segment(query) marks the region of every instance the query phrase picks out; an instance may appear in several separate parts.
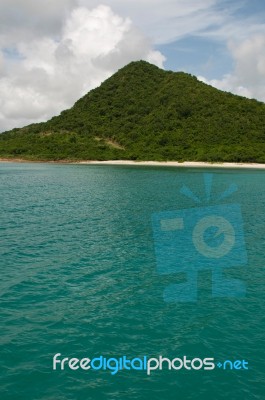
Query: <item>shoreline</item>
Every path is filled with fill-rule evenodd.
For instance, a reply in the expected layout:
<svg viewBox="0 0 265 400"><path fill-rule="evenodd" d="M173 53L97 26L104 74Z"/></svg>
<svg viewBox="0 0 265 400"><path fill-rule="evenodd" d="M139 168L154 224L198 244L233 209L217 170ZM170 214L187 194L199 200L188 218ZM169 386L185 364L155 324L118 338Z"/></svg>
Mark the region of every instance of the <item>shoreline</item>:
<svg viewBox="0 0 265 400"><path fill-rule="evenodd" d="M50 161L17 159L9 158L0 158L0 163L8 162L13 163L43 163L54 164L87 165L121 165L144 166L158 166L167 167L190 168L213 168L248 169L265 169L265 164L255 163L247 163L217 162L209 163L211 162L189 161L182 162L174 161L144 161L122 160L94 161L88 160L74 161L68 160Z"/></svg>
<svg viewBox="0 0 265 400"><path fill-rule="evenodd" d="M73 164L90 165L88 164L97 165L121 165L154 166L172 167L183 168L235 168L256 169L265 169L265 164L253 163L221 163L223 162L218 163L187 161L183 162L171 161L142 161L120 160L108 161L83 161L71 163Z"/></svg>

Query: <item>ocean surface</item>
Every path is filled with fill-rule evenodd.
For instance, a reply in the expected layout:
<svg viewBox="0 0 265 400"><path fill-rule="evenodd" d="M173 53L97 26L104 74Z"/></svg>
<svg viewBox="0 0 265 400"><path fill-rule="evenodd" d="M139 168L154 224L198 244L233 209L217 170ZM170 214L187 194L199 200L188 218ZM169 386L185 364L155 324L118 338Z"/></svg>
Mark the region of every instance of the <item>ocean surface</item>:
<svg viewBox="0 0 265 400"><path fill-rule="evenodd" d="M0 163L0 239L1 365L1 400L18 400L157 399L206 400L211 399L260 400L265 398L265 183L265 171L131 166L71 165ZM64 370L53 370L53 356L59 352L59 358L117 358L125 356L129 359L161 356L174 359L214 358L214 370L194 369L167 369L166 361L162 370L154 370L148 375L146 370L123 369L114 374L110 369L91 370L72 370L66 364ZM208 247L220 248L229 229L235 232L239 247L228 260L227 246L221 256L213 255L212 263L197 254L204 249L194 245L193 228L194 219L206 218L218 209L220 221L228 220L221 233L212 236L216 242L208 243ZM170 224L161 226L161 235L153 224L154 218L170 219L173 214L182 215L186 227L185 240L181 242L182 227L175 231ZM171 246L160 246L166 238L179 246L175 270L166 271ZM212 290L217 266L227 280L221 292ZM193 270L193 296L181 296L179 286L188 281ZM245 361L245 369L236 369L217 367L227 361ZM204 241L208 240L206 225L200 225L205 234ZM165 295L168 287L174 288L169 297ZM186 256L185 269L179 267Z"/></svg>

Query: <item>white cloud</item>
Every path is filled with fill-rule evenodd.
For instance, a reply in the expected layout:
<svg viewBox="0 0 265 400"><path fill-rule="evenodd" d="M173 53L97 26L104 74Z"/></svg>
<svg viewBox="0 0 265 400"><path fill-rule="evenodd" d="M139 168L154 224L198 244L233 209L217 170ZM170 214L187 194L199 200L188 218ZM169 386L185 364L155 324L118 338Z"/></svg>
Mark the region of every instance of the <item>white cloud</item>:
<svg viewBox="0 0 265 400"><path fill-rule="evenodd" d="M109 6L120 15L125 16L129 15L134 25L140 28L154 43L159 45L172 42L183 38L187 36L200 36L222 41L237 37L243 39L253 34L260 32L265 32L264 18L259 15L243 15L239 16L242 9L249 7L249 14L251 14L251 5L247 5L245 1L237 2L234 0L135 0L104 0L103 3ZM79 5L83 5L87 7L96 7L98 4L98 0L76 0Z"/></svg>
<svg viewBox="0 0 265 400"><path fill-rule="evenodd" d="M207 34L216 37L227 38L227 33L244 32L248 26L252 27L254 22L247 24L240 24L232 17L235 10L241 6L235 6L234 1L216 0L104 0L100 1L94 0L45 0L45 6L41 0L1 0L0 25L0 44L8 40L9 44L16 43L17 38L28 39L39 37L43 35L59 35L65 18L71 10L80 6L89 9L97 8L101 4L109 6L115 13L125 18L130 16L133 25L137 27L156 44L162 44L182 38L187 35Z"/></svg>
<svg viewBox="0 0 265 400"><path fill-rule="evenodd" d="M239 43L231 41L228 46L235 64L234 70L231 74L225 75L222 79L208 80L203 77L199 77L202 81L222 90L229 91L246 97L258 99L265 102L265 35L258 34L260 35L255 35Z"/></svg>
<svg viewBox="0 0 265 400"><path fill-rule="evenodd" d="M64 18L76 4L77 0L45 0L45 3L40 0L1 0L0 25L0 46L6 46L16 45L18 40L28 40L45 35L59 35L63 22Z"/></svg>
<svg viewBox="0 0 265 400"><path fill-rule="evenodd" d="M111 6L115 11L122 15L129 15L135 25L137 26L157 44L160 44L173 41L181 38L188 34L191 35L199 32L214 24L223 24L226 13L221 12L217 13L215 9L218 0L137 0L104 0L104 4ZM96 6L98 0L78 0L79 4L90 6Z"/></svg>
<svg viewBox="0 0 265 400"><path fill-rule="evenodd" d="M19 56L14 59L6 57L8 68L2 68L4 61L0 56L0 131L15 127L19 127L29 123L47 119L73 104L79 97L98 85L119 68L134 60L145 59L161 67L163 66L164 58L160 52L152 50L151 44L144 35L139 32L128 18L123 18L116 14L108 6L99 6L91 10L85 7L78 7L72 10L62 25L60 37L54 38L46 35L28 40L21 39L16 46Z"/></svg>

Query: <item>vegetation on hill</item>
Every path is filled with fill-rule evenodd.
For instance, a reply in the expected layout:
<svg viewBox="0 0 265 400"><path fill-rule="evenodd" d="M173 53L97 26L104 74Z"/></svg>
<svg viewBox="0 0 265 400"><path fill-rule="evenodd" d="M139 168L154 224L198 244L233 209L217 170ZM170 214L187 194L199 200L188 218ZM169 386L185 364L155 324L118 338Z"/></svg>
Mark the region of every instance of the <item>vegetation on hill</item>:
<svg viewBox="0 0 265 400"><path fill-rule="evenodd" d="M70 109L44 123L35 124L0 134L0 157L13 157L38 160L97 160L120 159L145 160L179 160L250 162L265 162L265 104L260 102L220 91L197 80L197 78L186 73L165 71L144 61L131 63L117 72L99 87L89 92Z"/></svg>

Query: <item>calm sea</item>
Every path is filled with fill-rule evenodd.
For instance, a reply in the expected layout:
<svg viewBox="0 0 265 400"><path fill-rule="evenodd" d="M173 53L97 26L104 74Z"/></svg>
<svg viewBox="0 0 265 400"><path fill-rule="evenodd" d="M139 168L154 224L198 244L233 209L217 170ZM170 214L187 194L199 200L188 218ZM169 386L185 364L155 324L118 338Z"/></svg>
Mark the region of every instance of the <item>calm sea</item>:
<svg viewBox="0 0 265 400"><path fill-rule="evenodd" d="M66 165L0 163L0 189L1 353L1 400L7 400L166 399L206 400L211 399L264 399L265 314L265 171L184 169L154 167ZM162 370L153 370L149 376L145 370L123 369L112 375L110 370L72 370L66 365L64 370L53 370L53 356L61 352L60 358L128 357L128 359L161 356L174 359L214 358L215 368L211 370L197 369L166 369L166 361ZM196 248L193 233L194 218L205 222L218 208L219 222L226 220L218 234L212 232L213 242L207 244L213 228L200 224L203 239ZM172 243L179 244L184 227L174 230L174 215L183 217L186 235L175 257L176 268L167 274L166 267ZM212 263L203 263L203 245L217 249L225 243L222 255L214 253ZM213 293L215 267L223 273L223 291ZM228 360L232 362L245 361L245 368L231 370L227 362L225 370L221 364ZM171 219L171 221L162 221L160 234L152 224L152 218ZM233 252L235 241L240 243L235 253L228 260L229 251ZM165 294L168 287L174 288L169 299ZM190 278L190 272L196 263L197 273ZM188 281L184 296L179 288ZM231 240L226 238L230 231L236 236ZM186 292L193 285L191 298ZM186 256L186 265L181 269L181 263ZM165 244L165 239L169 240L169 248Z"/></svg>

